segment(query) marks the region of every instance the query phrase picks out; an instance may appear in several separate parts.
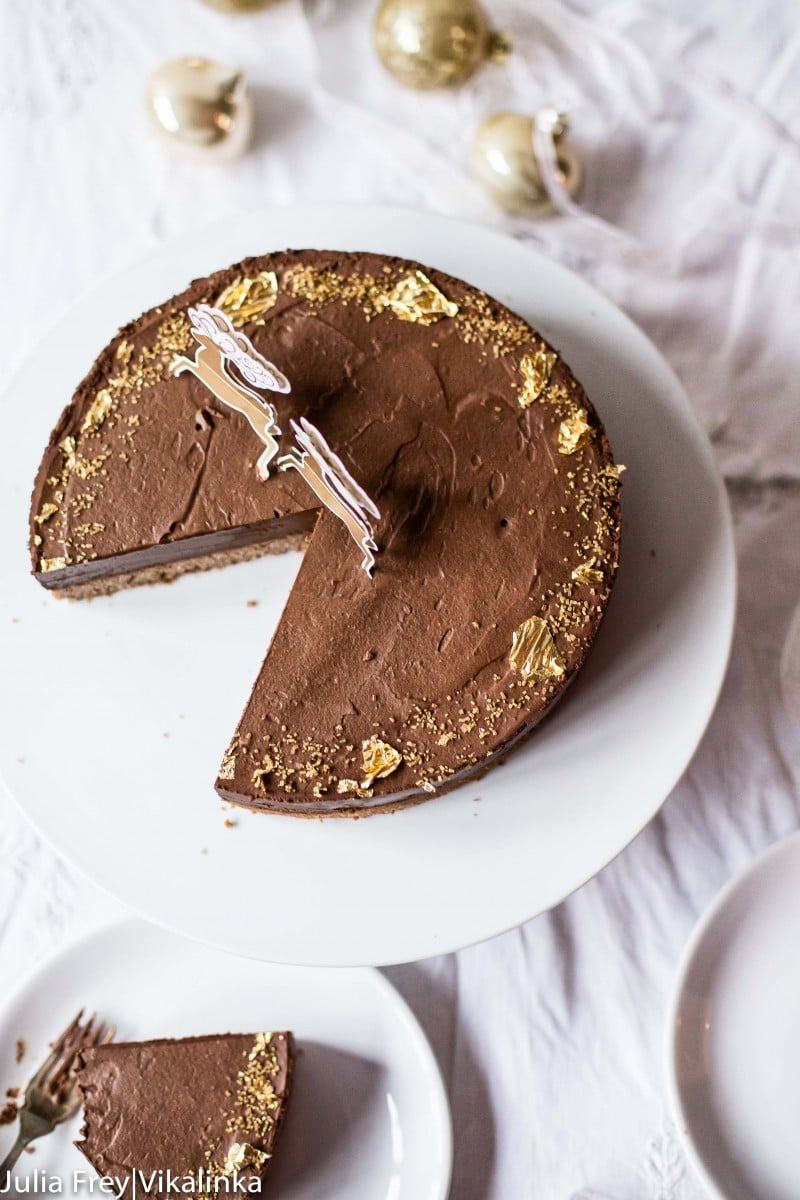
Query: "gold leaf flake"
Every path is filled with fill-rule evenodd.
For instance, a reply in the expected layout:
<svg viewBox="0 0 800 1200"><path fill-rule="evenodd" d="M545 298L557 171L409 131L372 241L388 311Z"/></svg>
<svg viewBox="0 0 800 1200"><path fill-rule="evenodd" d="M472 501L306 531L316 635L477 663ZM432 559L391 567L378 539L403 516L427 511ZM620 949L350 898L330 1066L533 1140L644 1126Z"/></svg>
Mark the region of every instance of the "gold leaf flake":
<svg viewBox="0 0 800 1200"><path fill-rule="evenodd" d="M58 512L58 505L53 503L44 503L41 510L34 519L36 524L41 525L50 519L54 514Z"/></svg>
<svg viewBox="0 0 800 1200"><path fill-rule="evenodd" d="M62 569L67 566L67 561L65 557L58 556L58 557L49 558L43 557L40 564L42 572L48 572Z"/></svg>
<svg viewBox="0 0 800 1200"><path fill-rule="evenodd" d="M373 735L372 737L362 742L362 755L364 770L364 777L361 786L366 789L377 779L383 778L391 774L399 767L403 760L403 756L392 746Z"/></svg>
<svg viewBox="0 0 800 1200"><path fill-rule="evenodd" d="M64 456L64 471L73 471L76 461L76 442L74 437L68 436L59 443L59 448L62 452Z"/></svg>
<svg viewBox="0 0 800 1200"><path fill-rule="evenodd" d="M363 787L355 780L342 778L337 783L337 794L353 793L360 797L370 797L372 794L372 789L368 787Z"/></svg>
<svg viewBox="0 0 800 1200"><path fill-rule="evenodd" d="M563 455L571 455L588 443L594 435L594 431L587 421L587 413L585 409L581 408L572 416L561 422L558 435L558 444L559 452Z"/></svg>
<svg viewBox="0 0 800 1200"><path fill-rule="evenodd" d="M42 540L41 535L35 534L33 538L33 542L36 547L42 546Z"/></svg>
<svg viewBox="0 0 800 1200"><path fill-rule="evenodd" d="M224 312L234 326L240 328L250 322L259 325L265 324L263 314L275 305L278 295L278 281L275 272L263 271L254 277L238 277L222 291L214 302L214 307Z"/></svg>
<svg viewBox="0 0 800 1200"><path fill-rule="evenodd" d="M227 1175L231 1175L236 1172L251 1168L260 1169L271 1156L249 1143L243 1143L233 1142L226 1155L223 1171Z"/></svg>
<svg viewBox="0 0 800 1200"><path fill-rule="evenodd" d="M383 294L380 298L384 307L390 308L400 319L428 326L444 317L454 317L459 311L458 305L451 301L419 270L416 270L399 281L390 292Z"/></svg>
<svg viewBox="0 0 800 1200"><path fill-rule="evenodd" d="M602 469L597 476L597 480L600 487L606 494L613 498L617 497L619 490L621 473L625 471L626 467L622 464L610 464Z"/></svg>
<svg viewBox="0 0 800 1200"><path fill-rule="evenodd" d="M603 572L596 567L596 557L592 556L586 561L580 564L571 571L572 579L585 584L595 584L602 585L604 580Z"/></svg>
<svg viewBox="0 0 800 1200"><path fill-rule="evenodd" d="M553 367L558 357L555 352L543 348L532 355L527 355L519 362L524 381L519 392L519 404L523 407L527 408L535 401L540 398L547 387Z"/></svg>
<svg viewBox="0 0 800 1200"><path fill-rule="evenodd" d="M512 669L519 671L524 677L539 680L561 677L564 673L565 668L547 624L545 620L535 615L521 624L513 635L509 661Z"/></svg>
<svg viewBox="0 0 800 1200"><path fill-rule="evenodd" d="M126 365L129 363L133 353L133 345L124 339L118 345L115 354L116 358L124 364Z"/></svg>
<svg viewBox="0 0 800 1200"><path fill-rule="evenodd" d="M81 428L81 433L92 433L97 432L110 412L113 402L109 389L101 389L97 393L85 415Z"/></svg>
<svg viewBox="0 0 800 1200"><path fill-rule="evenodd" d="M226 753L222 761L219 771L219 778L223 780L233 780L235 774L236 758L236 753ZM255 779L252 781L255 783Z"/></svg>

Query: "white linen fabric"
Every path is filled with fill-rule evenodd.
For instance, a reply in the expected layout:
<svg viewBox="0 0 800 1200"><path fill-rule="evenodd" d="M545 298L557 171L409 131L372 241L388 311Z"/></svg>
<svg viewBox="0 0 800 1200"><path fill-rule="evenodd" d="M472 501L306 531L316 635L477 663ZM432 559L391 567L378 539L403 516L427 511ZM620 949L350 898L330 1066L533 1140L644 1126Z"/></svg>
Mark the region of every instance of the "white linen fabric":
<svg viewBox="0 0 800 1200"><path fill-rule="evenodd" d="M386 200L481 220L538 246L592 281L643 326L678 372L712 441L733 502L740 569L740 609L732 661L717 712L691 766L660 814L628 850L560 908L505 936L461 953L388 971L431 1037L449 1089L455 1128L454 1200L699 1200L703 1193L682 1156L665 1102L662 1042L666 1001L688 931L720 886L762 848L797 827L800 730L783 706L779 677L780 652L800 593L800 422L797 417L800 370L800 25L794 0L647 3L641 0L486 0L497 26L511 35L517 49L504 67L487 66L459 91L427 95L403 90L382 71L370 47L370 18L377 0L280 0L257 16L231 18L192 0L2 0L0 7L0 204L3 307L0 350L6 373L34 346L39 328L96 278L172 237L259 204L323 200ZM464 168L470 136L480 119L505 108L531 112L548 101L569 107L587 173L581 206L616 228L616 234L574 215L536 221L504 217L472 184ZM5 799L0 802L0 995L54 946L112 914L117 907L57 859ZM243 66L253 85L257 114L256 142L247 157L225 166L175 162L145 135L142 99L144 79L158 63L188 52ZM599 803L614 779L598 780Z"/></svg>

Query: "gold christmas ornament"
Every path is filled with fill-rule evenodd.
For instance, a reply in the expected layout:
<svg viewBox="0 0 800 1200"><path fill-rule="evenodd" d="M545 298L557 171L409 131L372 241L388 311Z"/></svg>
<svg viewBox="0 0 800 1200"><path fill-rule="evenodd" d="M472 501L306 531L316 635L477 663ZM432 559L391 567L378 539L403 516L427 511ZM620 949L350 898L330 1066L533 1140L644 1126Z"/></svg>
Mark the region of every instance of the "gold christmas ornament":
<svg viewBox="0 0 800 1200"><path fill-rule="evenodd" d="M245 13L254 12L274 3L276 0L203 0L203 2L209 6L224 12L233 13Z"/></svg>
<svg viewBox="0 0 800 1200"><path fill-rule="evenodd" d="M174 154L194 159L221 160L232 158L242 153L248 145L252 130L252 105L246 90L243 73L199 57L185 57L165 63L154 71L148 81L146 97L151 126L162 144Z"/></svg>
<svg viewBox="0 0 800 1200"><path fill-rule="evenodd" d="M478 0L382 0L375 17L374 40L378 55L385 68L403 85L420 90L428 90L458 84L469 78L486 58L501 62L511 47L503 36L493 32Z"/></svg>
<svg viewBox="0 0 800 1200"><path fill-rule="evenodd" d="M501 207L510 212L538 216L554 212L553 205L544 181L534 146L535 117L509 112L504 112L491 117L480 125L474 137L470 152L470 167L473 177L480 182ZM555 147L559 181L571 199L578 193L582 179L580 160L572 147L564 141L568 128L568 119L565 113L558 113L555 121L549 121ZM550 118L550 109L541 111Z"/></svg>

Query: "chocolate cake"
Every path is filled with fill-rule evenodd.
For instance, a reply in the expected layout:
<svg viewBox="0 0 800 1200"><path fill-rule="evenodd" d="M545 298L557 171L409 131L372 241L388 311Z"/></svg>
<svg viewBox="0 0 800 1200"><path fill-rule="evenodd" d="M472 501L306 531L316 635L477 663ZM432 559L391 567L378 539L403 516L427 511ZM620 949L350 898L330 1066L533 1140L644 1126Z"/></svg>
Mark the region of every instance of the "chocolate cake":
<svg viewBox="0 0 800 1200"><path fill-rule="evenodd" d="M89 596L307 543L304 561L240 722L223 756L216 789L236 804L303 815L362 814L420 800L488 766L533 728L568 686L586 657L609 600L619 559L619 473L598 414L563 360L526 322L472 286L412 262L370 254L289 251L243 261L193 285L123 328L99 356L54 430L35 483L30 532L34 575L45 588L71 597ZM311 459L294 451L320 435L319 472L335 457L355 508L323 502ZM228 370L210 368L217 339L229 344Z"/></svg>
<svg viewBox="0 0 800 1200"><path fill-rule="evenodd" d="M124 1195L141 1194L146 1181L155 1173L148 1195L165 1199L176 1192L169 1189L168 1171L178 1182L178 1190L194 1187L194 1194L224 1195L238 1178L241 1192L258 1190L248 1182L264 1178L284 1117L291 1084L293 1053L292 1034L286 1033L231 1034L110 1044L83 1051L78 1078L84 1106L83 1140L75 1143L99 1174L126 1183L137 1173L135 1192L129 1183Z"/></svg>

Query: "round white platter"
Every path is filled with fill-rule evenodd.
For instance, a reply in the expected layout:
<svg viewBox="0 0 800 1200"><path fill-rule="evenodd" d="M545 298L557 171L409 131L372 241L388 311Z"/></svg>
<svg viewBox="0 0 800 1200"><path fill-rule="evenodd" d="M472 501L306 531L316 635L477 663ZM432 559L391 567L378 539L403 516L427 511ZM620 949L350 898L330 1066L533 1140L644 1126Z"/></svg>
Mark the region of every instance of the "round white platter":
<svg viewBox="0 0 800 1200"><path fill-rule="evenodd" d="M62 951L37 968L0 1012L0 1083L3 1089L23 1086L47 1054L49 1045L82 1007L117 1026L117 1041L218 1033L292 1029L298 1049L289 1111L263 1191L284 1200L446 1200L451 1170L450 1117L444 1088L430 1048L410 1009L380 973L369 969L320 971L310 968L274 965L216 952L131 918L106 927ZM23 1180L37 1169L63 1181L63 1194L73 1195L74 1171L95 1174L74 1144L82 1124L77 1118L36 1143L36 1154L22 1157L16 1173ZM0 1129L0 1159L12 1142L16 1128ZM18 1039L27 1047L22 1063L15 1062Z"/></svg>
<svg viewBox="0 0 800 1200"><path fill-rule="evenodd" d="M400 208L328 206L260 211L171 244L85 297L43 339L4 395L3 426L10 452L0 475L0 553L4 574L0 613L0 657L6 672L0 695L0 778L34 825L72 863L147 919L210 945L276 962L334 965L384 964L430 956L490 937L552 907L606 865L646 825L679 778L706 728L726 667L735 609L735 568L728 508L708 444L675 377L648 340L622 313L574 275L514 241L481 228ZM415 258L480 285L532 321L565 355L605 421L618 461L624 463L622 563L608 615L586 668L561 705L531 740L478 782L395 815L327 822L231 812L229 828L212 789L218 763L248 695L300 561L292 554L183 578L172 586L135 589L89 603L65 603L46 594L29 575L26 523L32 481L51 428L78 380L119 324L182 288L189 280L242 257L288 246L375 250Z"/></svg>
<svg viewBox="0 0 800 1200"><path fill-rule="evenodd" d="M668 1025L668 1077L674 1110L690 1159L712 1195L727 1200L796 1200L800 1194L800 1139L797 1132L800 1109L800 834L795 834L763 854L721 892L694 932L682 961Z"/></svg>

